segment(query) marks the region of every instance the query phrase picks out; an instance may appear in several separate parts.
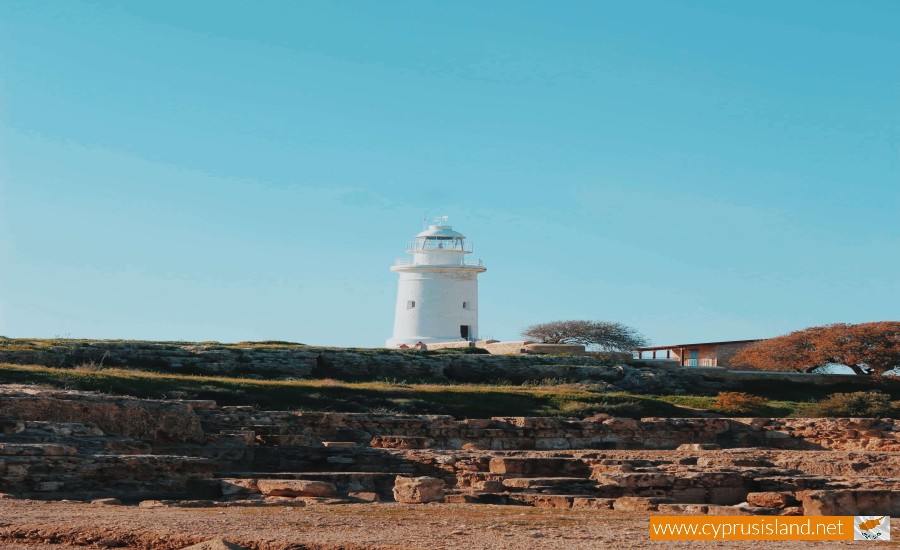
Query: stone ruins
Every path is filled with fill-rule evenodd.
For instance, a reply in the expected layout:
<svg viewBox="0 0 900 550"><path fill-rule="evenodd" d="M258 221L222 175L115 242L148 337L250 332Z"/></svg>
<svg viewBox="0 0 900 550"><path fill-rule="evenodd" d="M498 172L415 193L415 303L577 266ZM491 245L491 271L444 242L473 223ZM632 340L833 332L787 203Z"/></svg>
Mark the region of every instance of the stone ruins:
<svg viewBox="0 0 900 550"><path fill-rule="evenodd" d="M249 407L218 406L212 401L150 400L10 385L0 387L0 489L6 498L93 500L99 504L128 504L150 507L308 506L348 503L447 502L606 510L654 511L670 514L900 515L900 422L890 419L647 418L639 420L611 418L596 421L511 417L459 420L446 416L424 416L267 411Z"/></svg>

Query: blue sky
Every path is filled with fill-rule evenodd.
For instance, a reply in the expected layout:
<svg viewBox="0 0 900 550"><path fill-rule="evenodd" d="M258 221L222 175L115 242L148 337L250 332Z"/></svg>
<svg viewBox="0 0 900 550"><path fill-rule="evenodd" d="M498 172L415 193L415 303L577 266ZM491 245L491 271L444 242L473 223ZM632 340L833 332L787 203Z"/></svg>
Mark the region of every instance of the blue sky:
<svg viewBox="0 0 900 550"><path fill-rule="evenodd" d="M897 319L900 308L900 70L900 4L891 1L691 2L635 2L76 2L2 2L0 14L0 333L8 336L220 340L283 339L313 344L377 346L390 336L397 277L387 269L428 215L445 214L473 243L489 270L480 278L481 335L513 340L528 323L567 318L614 320L634 325L657 344L766 337L817 324Z"/></svg>

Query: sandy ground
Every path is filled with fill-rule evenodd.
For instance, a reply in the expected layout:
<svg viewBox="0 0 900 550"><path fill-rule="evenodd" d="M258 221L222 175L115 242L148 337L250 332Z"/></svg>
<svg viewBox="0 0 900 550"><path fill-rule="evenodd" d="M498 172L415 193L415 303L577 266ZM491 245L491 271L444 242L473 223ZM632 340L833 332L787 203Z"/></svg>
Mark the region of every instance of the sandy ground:
<svg viewBox="0 0 900 550"><path fill-rule="evenodd" d="M166 508L144 509L133 506L103 506L75 503L0 500L0 548L11 550L58 550L74 548L133 548L175 550L210 539L224 539L255 550L358 549L560 549L717 548L790 549L828 548L877 544L879 548L898 547L900 543L782 541L741 543L649 541L647 515L632 513L542 509L526 507L450 504L407 505L391 504L368 504L328 506L244 508ZM900 526L895 519L892 525L892 539L900 540Z"/></svg>

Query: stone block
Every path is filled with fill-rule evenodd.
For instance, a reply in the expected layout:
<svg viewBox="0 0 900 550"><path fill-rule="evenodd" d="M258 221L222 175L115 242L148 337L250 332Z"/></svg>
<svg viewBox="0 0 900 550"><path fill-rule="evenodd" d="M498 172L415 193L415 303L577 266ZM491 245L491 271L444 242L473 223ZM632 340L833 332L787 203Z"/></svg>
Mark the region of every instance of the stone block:
<svg viewBox="0 0 900 550"><path fill-rule="evenodd" d="M756 506L782 509L797 504L797 500L793 494L788 492L752 492L747 494L746 499L749 504Z"/></svg>
<svg viewBox="0 0 900 550"><path fill-rule="evenodd" d="M639 473L603 474L597 474L592 477L599 485L620 487L626 489L658 487L671 487L675 481L675 476L670 474L647 472L637 472Z"/></svg>
<svg viewBox="0 0 900 550"><path fill-rule="evenodd" d="M186 547L182 550L248 550L247 548L223 539L216 539L203 542Z"/></svg>
<svg viewBox="0 0 900 550"><path fill-rule="evenodd" d="M267 496L304 497L329 497L334 496L337 491L336 486L331 483L320 481L260 479L256 482L260 492Z"/></svg>
<svg viewBox="0 0 900 550"><path fill-rule="evenodd" d="M704 504L692 504L676 503L672 504L664 503L660 503L657 510L660 514L669 515L705 515L708 511L708 506Z"/></svg>
<svg viewBox="0 0 900 550"><path fill-rule="evenodd" d="M445 496L445 502L450 503L464 504L473 503L479 503L479 498L473 495L463 494L451 494Z"/></svg>
<svg viewBox="0 0 900 550"><path fill-rule="evenodd" d="M509 478L503 479L501 483L503 487L515 489L541 489L551 487L566 487L574 485L583 485L589 481L584 478L543 477L541 478Z"/></svg>
<svg viewBox="0 0 900 550"><path fill-rule="evenodd" d="M748 515L751 513L745 508L736 506L718 505L709 504L707 508L708 515L717 516L727 516Z"/></svg>
<svg viewBox="0 0 900 550"><path fill-rule="evenodd" d="M508 475L523 475L551 477L589 476L590 470L588 465L581 460L568 458L493 457L489 463L489 473Z"/></svg>
<svg viewBox="0 0 900 550"><path fill-rule="evenodd" d="M433 502L444 502L444 483L441 479L427 476L417 477L411 477L397 476L393 489L393 495L395 500L400 503L409 504L415 504Z"/></svg>
<svg viewBox="0 0 900 550"><path fill-rule="evenodd" d="M686 443L678 446L677 449L679 451L696 451L717 450L722 449L720 445L712 443Z"/></svg>
<svg viewBox="0 0 900 550"><path fill-rule="evenodd" d="M813 516L858 515L857 510L856 501L852 491L848 490L813 490L797 492L797 497L801 502L804 515Z"/></svg>
<svg viewBox="0 0 900 550"><path fill-rule="evenodd" d="M119 499L115 498L102 498L98 499L94 499L90 501L91 505L101 506L112 505L120 505L123 503Z"/></svg>
<svg viewBox="0 0 900 550"><path fill-rule="evenodd" d="M581 509L588 509L609 510L613 509L613 505L616 499L610 498L578 497L574 497L572 504L572 508Z"/></svg>
<svg viewBox="0 0 900 550"><path fill-rule="evenodd" d="M416 449L424 449L429 447L429 440L425 437L391 435L381 435L373 437L369 445L374 448Z"/></svg>
<svg viewBox="0 0 900 550"><path fill-rule="evenodd" d="M483 481L477 481L472 484L473 489L480 492L491 493L503 492L507 490L507 488L504 482L493 480L485 480Z"/></svg>
<svg viewBox="0 0 900 550"><path fill-rule="evenodd" d="M645 511L657 511L659 504L663 504L672 503L672 499L659 497L640 497L626 496L615 499L613 506L613 510L622 511L642 512Z"/></svg>
<svg viewBox="0 0 900 550"><path fill-rule="evenodd" d="M573 502L575 497L567 495L553 495L529 493L515 493L507 496L507 500L509 504L515 504L531 506L539 508L567 509L573 507Z"/></svg>
<svg viewBox="0 0 900 550"><path fill-rule="evenodd" d="M256 479L236 478L220 479L221 492L223 496L250 494L258 494L261 492Z"/></svg>
<svg viewBox="0 0 900 550"><path fill-rule="evenodd" d="M379 493L362 491L363 492L352 492L348 493L348 497L354 500L359 502L363 502L374 503L381 502L381 497L377 494Z"/></svg>

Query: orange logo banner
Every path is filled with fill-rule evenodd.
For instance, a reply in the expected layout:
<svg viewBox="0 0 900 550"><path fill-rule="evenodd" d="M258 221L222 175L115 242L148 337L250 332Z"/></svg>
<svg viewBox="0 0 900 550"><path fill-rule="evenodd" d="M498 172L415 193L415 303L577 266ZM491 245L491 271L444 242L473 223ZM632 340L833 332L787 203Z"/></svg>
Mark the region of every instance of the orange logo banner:
<svg viewBox="0 0 900 550"><path fill-rule="evenodd" d="M855 540L854 532L870 533L871 540L889 540L889 530L890 518L885 516L865 517L861 518L852 516L650 516L650 540ZM875 535L881 529L887 532L887 538L883 535Z"/></svg>

